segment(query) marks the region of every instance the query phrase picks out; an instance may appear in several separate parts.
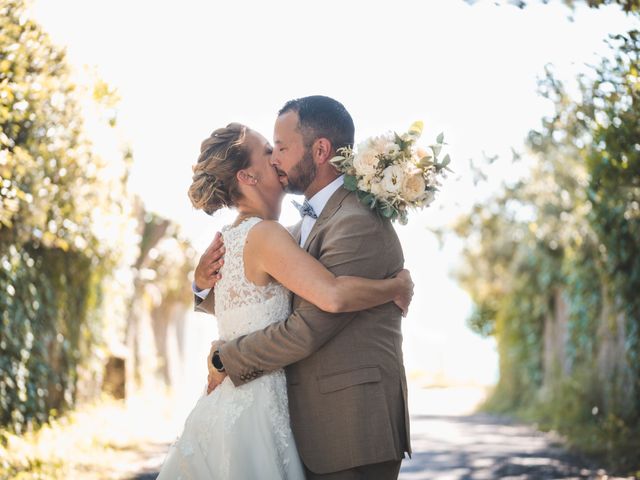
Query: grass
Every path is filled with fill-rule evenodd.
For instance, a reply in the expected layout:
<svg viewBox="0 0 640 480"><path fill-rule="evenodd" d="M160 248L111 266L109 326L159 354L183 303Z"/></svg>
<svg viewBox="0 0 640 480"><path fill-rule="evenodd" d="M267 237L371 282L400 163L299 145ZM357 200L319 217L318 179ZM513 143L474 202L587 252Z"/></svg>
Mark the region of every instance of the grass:
<svg viewBox="0 0 640 480"><path fill-rule="evenodd" d="M104 397L93 403L85 405L37 430L20 435L1 432L7 439L6 445L0 446L0 479L28 480L53 479L125 479L161 464L168 445L175 437L178 425L172 415L172 404L168 396L140 395L125 402Z"/></svg>

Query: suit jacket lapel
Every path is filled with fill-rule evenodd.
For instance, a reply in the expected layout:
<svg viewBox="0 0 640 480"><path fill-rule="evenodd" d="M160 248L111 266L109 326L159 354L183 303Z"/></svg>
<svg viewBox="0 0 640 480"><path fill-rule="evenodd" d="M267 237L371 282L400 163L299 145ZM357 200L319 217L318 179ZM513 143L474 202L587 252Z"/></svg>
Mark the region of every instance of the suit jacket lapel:
<svg viewBox="0 0 640 480"><path fill-rule="evenodd" d="M344 199L350 192L343 187L339 187L330 198L322 211L322 212L314 224L306 240L303 248L308 251L310 245L313 240L324 223L330 219L339 209ZM300 234L298 234L298 241L300 238Z"/></svg>
<svg viewBox="0 0 640 480"><path fill-rule="evenodd" d="M295 240L298 245L300 244L301 236L301 232L302 220L301 220L294 225L287 228Z"/></svg>

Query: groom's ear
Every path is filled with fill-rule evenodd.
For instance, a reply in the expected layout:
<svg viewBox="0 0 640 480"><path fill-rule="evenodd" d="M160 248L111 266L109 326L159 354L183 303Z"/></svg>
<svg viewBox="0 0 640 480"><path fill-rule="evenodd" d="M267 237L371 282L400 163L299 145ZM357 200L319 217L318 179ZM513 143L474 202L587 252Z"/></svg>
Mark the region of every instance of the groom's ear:
<svg viewBox="0 0 640 480"><path fill-rule="evenodd" d="M317 165L321 165L328 162L332 157L332 146L330 140L321 137L315 140L312 146L312 152L314 160Z"/></svg>

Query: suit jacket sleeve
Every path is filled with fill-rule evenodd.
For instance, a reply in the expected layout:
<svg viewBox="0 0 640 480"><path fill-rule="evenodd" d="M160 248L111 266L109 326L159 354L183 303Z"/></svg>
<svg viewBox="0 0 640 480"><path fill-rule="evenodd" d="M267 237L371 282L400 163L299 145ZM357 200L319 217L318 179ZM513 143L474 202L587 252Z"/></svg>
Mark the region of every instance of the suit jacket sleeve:
<svg viewBox="0 0 640 480"><path fill-rule="evenodd" d="M203 299L194 294L194 310L198 312L202 312L211 314L215 316L215 288L211 288L211 289L206 298Z"/></svg>
<svg viewBox="0 0 640 480"><path fill-rule="evenodd" d="M266 372L275 370L296 362L308 356L321 347L342 329L356 316L358 312L335 314L325 312L301 298L293 313L285 321L273 323L264 329L239 338L227 343L220 348L220 355L227 373L235 385L239 385L255 378ZM352 275L373 278L383 278L389 275L384 266L383 258L386 246L383 238L380 234L382 227L381 220L369 212L336 216L326 226L318 259L331 271L336 275Z"/></svg>

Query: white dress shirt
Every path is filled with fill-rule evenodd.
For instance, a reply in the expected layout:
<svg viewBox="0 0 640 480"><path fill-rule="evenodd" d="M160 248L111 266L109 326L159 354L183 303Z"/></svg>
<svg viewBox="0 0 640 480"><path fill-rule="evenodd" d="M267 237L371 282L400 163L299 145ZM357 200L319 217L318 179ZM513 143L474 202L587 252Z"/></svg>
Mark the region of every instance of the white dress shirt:
<svg viewBox="0 0 640 480"><path fill-rule="evenodd" d="M328 201L331 197L344 183L344 175L342 175L316 193L312 198L308 199L308 203L311 205L318 218L321 214ZM307 215L308 216L303 217L301 228L301 233L300 246L304 246L306 240L316 221L315 219Z"/></svg>
<svg viewBox="0 0 640 480"><path fill-rule="evenodd" d="M308 199L308 202L311 206L318 217L320 216L328 201L331 197L344 183L344 175L342 175L316 193L312 198ZM316 221L317 220L307 215L302 220L300 246L302 247L306 241ZM211 289L198 290L194 281L192 287L194 294L205 300Z"/></svg>
<svg viewBox="0 0 640 480"><path fill-rule="evenodd" d="M194 282L192 282L192 289L195 295L199 297L204 300L210 292L211 288L200 290L197 287L194 280Z"/></svg>

